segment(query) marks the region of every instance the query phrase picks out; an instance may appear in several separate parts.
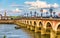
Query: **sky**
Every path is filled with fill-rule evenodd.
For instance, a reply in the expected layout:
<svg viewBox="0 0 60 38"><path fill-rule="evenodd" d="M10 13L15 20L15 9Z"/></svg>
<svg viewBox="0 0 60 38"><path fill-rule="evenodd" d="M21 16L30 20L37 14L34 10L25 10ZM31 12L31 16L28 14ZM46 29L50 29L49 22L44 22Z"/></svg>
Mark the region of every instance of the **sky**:
<svg viewBox="0 0 60 38"><path fill-rule="evenodd" d="M0 0L0 14L4 15L5 10L6 11L8 16L16 16L23 15L25 13L29 13L31 10L32 12L37 11L39 14L40 12L40 8L46 8L50 8L51 6L55 8L54 11L56 11L58 14L60 11L59 12L60 8L60 0ZM44 12L47 12L49 10L45 9L44 10Z"/></svg>

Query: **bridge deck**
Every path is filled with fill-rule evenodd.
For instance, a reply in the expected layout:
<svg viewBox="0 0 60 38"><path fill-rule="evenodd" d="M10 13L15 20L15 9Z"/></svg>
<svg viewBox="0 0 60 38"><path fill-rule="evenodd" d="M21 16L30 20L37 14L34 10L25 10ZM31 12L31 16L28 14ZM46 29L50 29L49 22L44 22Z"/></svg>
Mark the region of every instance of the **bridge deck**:
<svg viewBox="0 0 60 38"><path fill-rule="evenodd" d="M59 18L37 18L31 17L29 18L21 18L19 19L31 20L60 20Z"/></svg>

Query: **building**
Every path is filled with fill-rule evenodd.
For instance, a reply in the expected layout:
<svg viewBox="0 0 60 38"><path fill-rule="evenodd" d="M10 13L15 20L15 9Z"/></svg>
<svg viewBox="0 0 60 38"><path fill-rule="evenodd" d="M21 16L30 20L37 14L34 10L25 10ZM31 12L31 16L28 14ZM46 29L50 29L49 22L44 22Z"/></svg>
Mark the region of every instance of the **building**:
<svg viewBox="0 0 60 38"><path fill-rule="evenodd" d="M2 15L0 13L0 21L2 19Z"/></svg>
<svg viewBox="0 0 60 38"><path fill-rule="evenodd" d="M0 16L0 20L10 20L11 18L5 14L7 13L5 11L4 15L3 17L1 13Z"/></svg>
<svg viewBox="0 0 60 38"><path fill-rule="evenodd" d="M5 20L9 20L12 19L8 16L4 17L6 16L2 16L2 19Z"/></svg>

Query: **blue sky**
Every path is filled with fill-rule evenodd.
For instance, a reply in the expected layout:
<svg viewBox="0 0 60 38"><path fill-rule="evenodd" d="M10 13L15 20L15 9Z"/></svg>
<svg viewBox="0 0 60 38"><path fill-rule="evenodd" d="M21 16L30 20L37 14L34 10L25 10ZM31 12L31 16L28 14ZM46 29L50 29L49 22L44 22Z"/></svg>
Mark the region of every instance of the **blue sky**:
<svg viewBox="0 0 60 38"><path fill-rule="evenodd" d="M30 10L28 8L32 7L31 6L27 4L24 3L27 2L36 2L37 0L0 0L0 14L2 14L3 15L5 10L7 10L7 15L16 15L17 16L22 14L26 12L27 13L29 13ZM38 0L40 1L46 2L48 4L52 4L53 5L55 3L59 5L60 8L60 0ZM32 4L31 3L31 5L32 5ZM40 10L40 9L39 8L39 10ZM59 10L60 10L60 9L59 8ZM32 11L33 11L33 10L32 9Z"/></svg>

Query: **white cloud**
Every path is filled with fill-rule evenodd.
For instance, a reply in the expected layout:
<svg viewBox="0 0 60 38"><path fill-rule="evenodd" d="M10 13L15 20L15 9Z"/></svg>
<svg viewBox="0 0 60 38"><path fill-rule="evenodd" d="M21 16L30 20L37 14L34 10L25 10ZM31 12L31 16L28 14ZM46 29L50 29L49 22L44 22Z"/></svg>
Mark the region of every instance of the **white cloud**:
<svg viewBox="0 0 60 38"><path fill-rule="evenodd" d="M43 13L45 13L49 10L44 9L43 8Z"/></svg>
<svg viewBox="0 0 60 38"><path fill-rule="evenodd" d="M53 6L55 8L59 7L60 6L56 3L54 3Z"/></svg>
<svg viewBox="0 0 60 38"><path fill-rule="evenodd" d="M26 1L25 4L26 4L39 8L45 8L49 5L47 3L42 1L30 2Z"/></svg>
<svg viewBox="0 0 60 38"><path fill-rule="evenodd" d="M38 8L50 8L52 5L55 9L56 8L60 6L56 3L52 4L48 4L47 2L36 0L38 1L32 2L30 2L26 1L25 4L32 6L28 9L32 8L30 9ZM35 8L33 8L33 7L34 7Z"/></svg>
<svg viewBox="0 0 60 38"><path fill-rule="evenodd" d="M31 2L27 1L23 3L30 5L31 5L35 3L36 2Z"/></svg>
<svg viewBox="0 0 60 38"><path fill-rule="evenodd" d="M18 8L14 9L16 10L13 10L14 13L19 13L23 11Z"/></svg>
<svg viewBox="0 0 60 38"><path fill-rule="evenodd" d="M52 5L53 4L48 4L48 8L50 8Z"/></svg>
<svg viewBox="0 0 60 38"><path fill-rule="evenodd" d="M29 10L33 10L38 8L32 7L30 7Z"/></svg>

